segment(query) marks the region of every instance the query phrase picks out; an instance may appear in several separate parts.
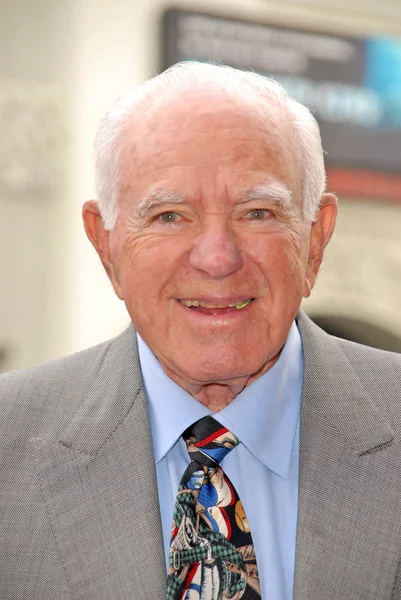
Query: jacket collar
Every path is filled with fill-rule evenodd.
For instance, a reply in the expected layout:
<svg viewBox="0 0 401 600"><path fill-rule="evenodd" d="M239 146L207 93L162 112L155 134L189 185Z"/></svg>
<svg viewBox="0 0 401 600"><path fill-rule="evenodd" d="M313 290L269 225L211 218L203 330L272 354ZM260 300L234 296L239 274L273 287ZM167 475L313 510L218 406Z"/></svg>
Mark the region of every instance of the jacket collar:
<svg viewBox="0 0 401 600"><path fill-rule="evenodd" d="M354 450L357 454L361 455L391 443L394 436L392 428L385 416L380 412L369 392L365 388L346 355L340 346L337 339L325 333L310 320L304 313L300 312L297 317L297 323L301 334L304 357L304 373L301 412L301 422L303 413L308 408L320 412Z"/></svg>
<svg viewBox="0 0 401 600"><path fill-rule="evenodd" d="M130 327L123 335L105 346L106 350L99 361L98 374L77 412L58 440L31 439L38 477L73 599L102 600L108 598L131 598L135 600L151 600L164 597L166 577L155 470L147 407L138 362L134 329ZM87 360L94 356L89 351ZM78 388L79 383L71 381Z"/></svg>
<svg viewBox="0 0 401 600"><path fill-rule="evenodd" d="M305 364L300 419L300 449L297 532L294 590L294 600L319 600L326 597L335 600L346 597L359 598L362 589L366 591L366 600L384 596L377 592L377 570L368 568L361 577L362 566L372 564L376 556L375 546L366 542L371 538L372 515L379 515L378 509L388 515L394 512L389 502L379 501L380 495L377 473L384 469L394 437L392 427L376 404L371 392L366 390L347 356L356 364L361 360L362 350L328 335L311 322L304 314L300 313L297 319L302 339ZM391 581L394 576L390 559L382 563L381 581Z"/></svg>

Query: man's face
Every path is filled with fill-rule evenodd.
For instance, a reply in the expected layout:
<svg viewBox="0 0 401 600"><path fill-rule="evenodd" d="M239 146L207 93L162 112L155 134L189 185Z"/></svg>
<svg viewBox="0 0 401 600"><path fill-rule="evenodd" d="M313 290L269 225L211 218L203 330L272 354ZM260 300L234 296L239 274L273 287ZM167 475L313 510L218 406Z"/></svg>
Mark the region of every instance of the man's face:
<svg viewBox="0 0 401 600"><path fill-rule="evenodd" d="M145 121L128 137L124 165L124 183L119 202L119 218L115 229L103 236L101 255L118 296L124 300L135 327L169 374L176 379L207 383L256 376L269 368L278 357L303 296L309 294L321 256L322 244L311 242L311 226L301 220L301 202L302 172L290 132L283 121L266 120L226 98L210 98L204 93L200 98L190 96L177 103L154 105L149 109ZM292 194L292 201L285 197L285 189Z"/></svg>

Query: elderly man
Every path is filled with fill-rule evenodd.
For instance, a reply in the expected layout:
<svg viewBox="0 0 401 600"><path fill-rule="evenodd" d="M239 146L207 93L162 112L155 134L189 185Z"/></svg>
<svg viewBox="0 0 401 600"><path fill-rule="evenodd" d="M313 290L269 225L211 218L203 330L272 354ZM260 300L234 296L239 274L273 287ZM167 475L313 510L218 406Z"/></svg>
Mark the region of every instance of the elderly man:
<svg viewBox="0 0 401 600"><path fill-rule="evenodd" d="M1 513L0 598L4 600L212 600L226 599L365 600L400 599L401 518L400 357L332 338L311 323L299 309L302 298L310 294L335 222L336 198L327 192L318 125L307 109L289 99L277 84L260 76L223 67L188 63L176 66L146 83L111 107L100 124L96 140L96 200L84 204L84 227L102 262L118 297L124 301L134 325L116 339L62 360L1 377Z"/></svg>

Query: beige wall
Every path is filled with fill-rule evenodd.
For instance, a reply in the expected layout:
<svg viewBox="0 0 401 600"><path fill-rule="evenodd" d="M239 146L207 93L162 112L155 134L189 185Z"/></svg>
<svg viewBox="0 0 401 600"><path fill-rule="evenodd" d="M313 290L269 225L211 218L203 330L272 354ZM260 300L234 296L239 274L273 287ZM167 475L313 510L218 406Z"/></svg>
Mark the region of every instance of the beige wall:
<svg viewBox="0 0 401 600"><path fill-rule="evenodd" d="M0 264L3 295L0 304L0 345L8 345L11 351L3 368L18 367L35 363L89 346L116 334L129 322L124 309L115 297L82 230L80 212L81 203L92 194L91 145L97 123L107 104L126 88L150 76L159 68L160 16L169 3L159 0L34 0L14 0L0 6L0 124L10 123L4 105L11 102L11 115L22 134L15 140L15 127L8 129L7 137L0 142L0 166L6 164L6 176L0 171ZM355 304L358 311L363 303L366 315L396 327L401 332L401 319L396 308L401 276L399 258L401 249L395 225L400 213L398 209L370 207L366 211L361 205L345 203L337 235L310 306L312 311L323 311L327 305L340 312ZM366 11L346 13L345 8L333 14L332 3L306 8L298 2L255 0L216 0L212 2L175 2L174 6L186 6L241 17L292 25L328 28L333 31L366 34L383 32L401 34L401 25L392 19L367 17ZM38 131L38 112L29 107L30 95L48 107L50 117ZM364 255L364 278L357 291L352 291L353 266L360 272L361 247ZM392 257L391 284L383 275L383 266L377 256ZM337 252L343 262L346 254L347 273L345 279L336 259ZM369 221L370 234L360 225L366 217ZM374 245L368 242L376 235ZM373 261L370 270L369 251ZM375 278L370 287L369 277Z"/></svg>
<svg viewBox="0 0 401 600"><path fill-rule="evenodd" d="M50 0L14 0L0 3L0 281L1 288L0 307L0 368L12 368L31 364L56 356L67 339L70 325L68 311L68 281L70 266L65 250L71 243L70 233L64 225L69 192L71 138L68 117L72 76L71 58L74 39L75 18L72 4Z"/></svg>
<svg viewBox="0 0 401 600"><path fill-rule="evenodd" d="M352 317L359 321L370 323L374 326L401 338L401 314L400 310L401 292L401 206L348 200L341 199L336 231L326 252L325 259L313 293L308 301L304 303L304 308L314 317L330 315L340 318L345 317ZM401 342L396 351L401 351Z"/></svg>

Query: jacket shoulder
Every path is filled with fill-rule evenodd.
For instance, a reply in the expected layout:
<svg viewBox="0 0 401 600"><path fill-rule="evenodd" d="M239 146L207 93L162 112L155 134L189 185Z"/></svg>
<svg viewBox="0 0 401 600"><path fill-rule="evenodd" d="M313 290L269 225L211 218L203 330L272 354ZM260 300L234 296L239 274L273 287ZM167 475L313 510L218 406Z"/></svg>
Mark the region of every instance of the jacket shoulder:
<svg viewBox="0 0 401 600"><path fill-rule="evenodd" d="M401 384L401 354L395 352L387 351L364 345L332 336L328 336L334 340L355 370L361 379L369 381L373 384L386 385L386 382L391 383L392 388L397 380Z"/></svg>
<svg viewBox="0 0 401 600"><path fill-rule="evenodd" d="M391 412L394 411L401 414L401 354L377 349L374 348L335 338L337 343L352 366L364 386L378 401L381 400L387 408L391 408Z"/></svg>
<svg viewBox="0 0 401 600"><path fill-rule="evenodd" d="M314 387L319 389L319 393L326 393L328 389L337 391L343 399L347 399L352 405L356 400L352 392L354 382L359 381L365 391L375 404L390 420L395 429L400 430L401 416L401 354L377 349L329 335L312 322L302 311L297 319L300 328L304 352L305 368Z"/></svg>
<svg viewBox="0 0 401 600"><path fill-rule="evenodd" d="M363 377L374 373L377 381L387 377L385 375L392 375L396 378L401 376L401 354L393 352L378 349L333 336L327 333L314 323L301 311L297 317L297 323L300 328L303 342L307 342L308 350L312 349L313 359L320 360L327 358L329 361L335 354L338 348L344 354L349 362L357 372Z"/></svg>
<svg viewBox="0 0 401 600"><path fill-rule="evenodd" d="M48 431L54 428L60 430L78 409L84 397L88 394L105 362L109 361L114 365L118 364L118 353L128 339L132 344L134 329L130 328L117 337L90 348L65 357L36 366L0 374L0 407L3 417L2 422L8 434L12 429L16 432L26 430L26 434L35 435L40 435L43 426ZM115 355L114 360L110 359L110 355ZM0 433L2 428L0 424Z"/></svg>

